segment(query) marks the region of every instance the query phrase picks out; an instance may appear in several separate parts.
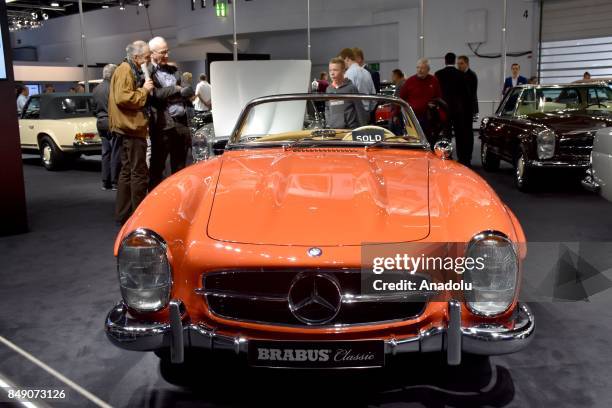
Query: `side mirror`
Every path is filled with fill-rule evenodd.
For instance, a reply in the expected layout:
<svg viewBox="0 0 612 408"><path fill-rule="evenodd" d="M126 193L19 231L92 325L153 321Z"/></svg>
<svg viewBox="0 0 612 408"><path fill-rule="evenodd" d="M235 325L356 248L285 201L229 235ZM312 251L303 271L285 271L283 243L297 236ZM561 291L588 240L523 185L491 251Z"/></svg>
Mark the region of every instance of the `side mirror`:
<svg viewBox="0 0 612 408"><path fill-rule="evenodd" d="M439 158L443 160L452 159L453 147L451 141L443 139L435 143L434 148L434 154Z"/></svg>

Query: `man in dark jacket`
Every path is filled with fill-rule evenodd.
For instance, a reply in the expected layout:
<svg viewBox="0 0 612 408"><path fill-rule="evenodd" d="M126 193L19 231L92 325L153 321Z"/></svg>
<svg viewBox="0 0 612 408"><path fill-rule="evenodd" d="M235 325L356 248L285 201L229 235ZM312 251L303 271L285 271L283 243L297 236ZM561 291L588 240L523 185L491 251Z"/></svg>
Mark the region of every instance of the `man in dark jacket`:
<svg viewBox="0 0 612 408"><path fill-rule="evenodd" d="M511 66L511 71L512 75L506 78L504 82L504 86L502 91L502 95L505 95L508 90L515 86L520 85L527 84L528 82L527 78L521 75L520 74L520 65L517 63L513 63Z"/></svg>
<svg viewBox="0 0 612 408"><path fill-rule="evenodd" d="M103 80L93 91L94 112L97 119L97 129L102 141L102 190L117 190L118 177L121 167L121 143L120 136L110 132L108 117L108 102L110 91L110 80L117 66L114 64L107 64L103 69Z"/></svg>
<svg viewBox="0 0 612 408"><path fill-rule="evenodd" d="M448 123L448 131L453 131L456 139L458 161L467 166L471 166L471 159L473 144L473 134L471 130L471 120L468 128L465 118L472 113L472 101L469 96L468 88L464 74L455 67L456 57L454 53L450 52L445 55L445 67L434 74L439 82L443 99L447 103L449 112Z"/></svg>
<svg viewBox="0 0 612 408"><path fill-rule="evenodd" d="M472 114L475 115L479 113L478 100L477 92L478 88L478 80L477 76L473 70L471 70L469 63L469 58L464 55L457 57L457 67L460 71L464 73L468 88L469 95L472 102Z"/></svg>
<svg viewBox="0 0 612 408"><path fill-rule="evenodd" d="M188 124L187 106L186 102L196 94L191 87L182 87L182 74L174 65L168 64L169 49L165 40L161 37L156 37L149 41L149 47L151 51L151 59L153 67L151 77L155 86L151 100L152 115L151 122L151 149L149 189L150 191L163 180L163 174L167 157L170 156L170 165L172 174L184 168L186 164L187 153L190 146L190 136Z"/></svg>

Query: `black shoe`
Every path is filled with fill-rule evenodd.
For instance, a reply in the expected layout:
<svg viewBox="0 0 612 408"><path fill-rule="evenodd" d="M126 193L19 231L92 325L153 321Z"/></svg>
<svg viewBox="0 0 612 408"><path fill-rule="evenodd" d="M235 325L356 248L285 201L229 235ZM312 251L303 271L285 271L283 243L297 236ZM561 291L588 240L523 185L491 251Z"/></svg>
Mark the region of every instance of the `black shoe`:
<svg viewBox="0 0 612 408"><path fill-rule="evenodd" d="M112 188L110 188L114 191L117 191L118 187L117 184L112 184Z"/></svg>
<svg viewBox="0 0 612 408"><path fill-rule="evenodd" d="M104 183L103 182L101 189L105 191L111 190L112 186L108 184Z"/></svg>

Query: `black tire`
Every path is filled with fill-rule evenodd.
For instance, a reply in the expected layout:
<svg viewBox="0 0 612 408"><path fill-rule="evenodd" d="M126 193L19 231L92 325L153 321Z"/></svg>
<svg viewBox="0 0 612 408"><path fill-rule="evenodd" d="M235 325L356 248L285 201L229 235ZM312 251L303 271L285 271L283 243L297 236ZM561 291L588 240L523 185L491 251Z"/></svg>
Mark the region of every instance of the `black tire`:
<svg viewBox="0 0 612 408"><path fill-rule="evenodd" d="M515 160L515 165L514 178L515 184L518 189L523 192L528 192L532 189L534 182L534 169L526 164L527 160L524 153L521 150Z"/></svg>
<svg viewBox="0 0 612 408"><path fill-rule="evenodd" d="M43 136L40 140L39 144L41 161L43 166L50 171L54 171L60 169L64 163L64 155L59 148L49 136Z"/></svg>
<svg viewBox="0 0 612 408"><path fill-rule="evenodd" d="M499 169L500 165L500 158L492 153L489 148L486 142L483 141L481 145L481 159L482 167L487 171L494 171Z"/></svg>

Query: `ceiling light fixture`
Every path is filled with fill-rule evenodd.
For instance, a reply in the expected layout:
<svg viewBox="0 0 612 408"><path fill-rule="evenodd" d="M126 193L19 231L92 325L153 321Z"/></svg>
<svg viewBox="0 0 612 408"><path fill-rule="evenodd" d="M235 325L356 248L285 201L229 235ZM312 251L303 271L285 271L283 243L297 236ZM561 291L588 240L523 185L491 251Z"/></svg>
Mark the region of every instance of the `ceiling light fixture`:
<svg viewBox="0 0 612 408"><path fill-rule="evenodd" d="M104 9L108 9L110 7L107 5L102 5L103 10Z"/></svg>
<svg viewBox="0 0 612 408"><path fill-rule="evenodd" d="M53 7L58 7L61 5L57 2L52 2L50 5Z"/></svg>
<svg viewBox="0 0 612 408"><path fill-rule="evenodd" d="M143 7L144 5L142 1L139 1L138 4L139 7Z"/></svg>

